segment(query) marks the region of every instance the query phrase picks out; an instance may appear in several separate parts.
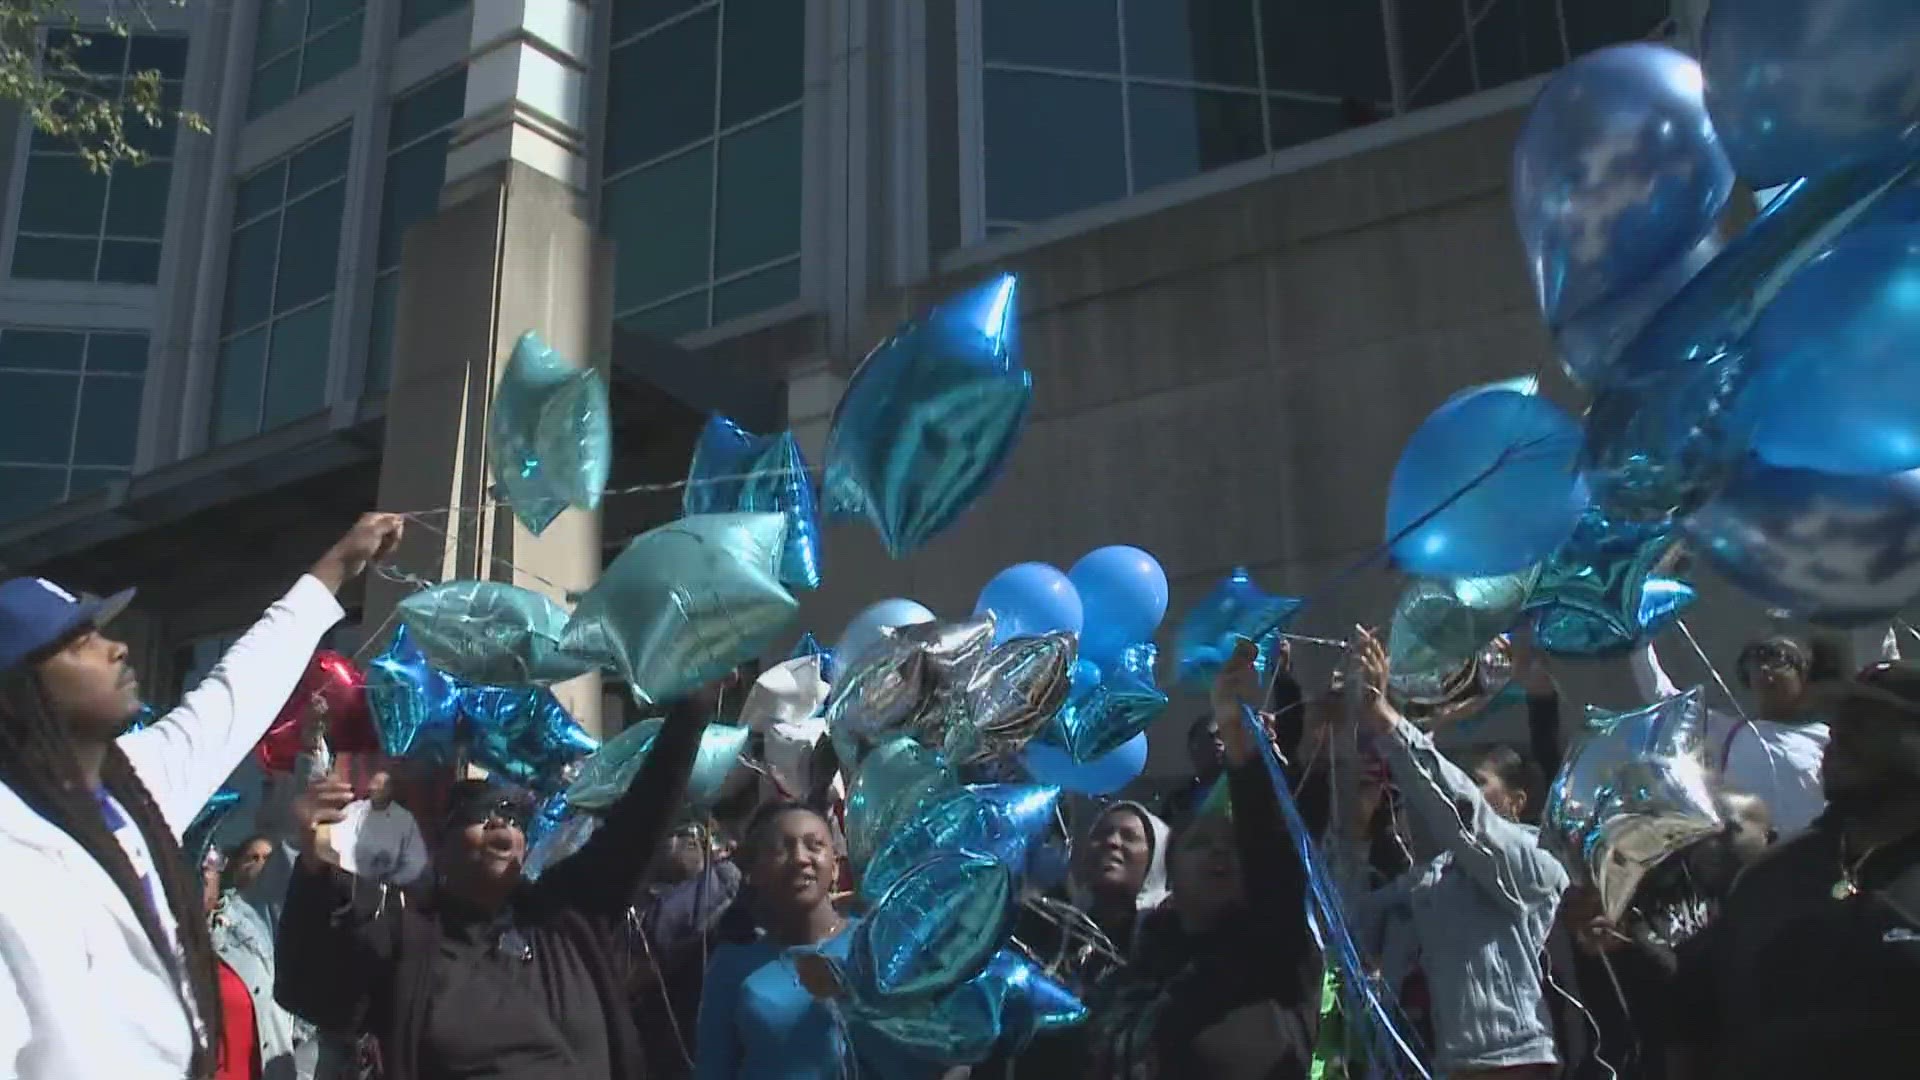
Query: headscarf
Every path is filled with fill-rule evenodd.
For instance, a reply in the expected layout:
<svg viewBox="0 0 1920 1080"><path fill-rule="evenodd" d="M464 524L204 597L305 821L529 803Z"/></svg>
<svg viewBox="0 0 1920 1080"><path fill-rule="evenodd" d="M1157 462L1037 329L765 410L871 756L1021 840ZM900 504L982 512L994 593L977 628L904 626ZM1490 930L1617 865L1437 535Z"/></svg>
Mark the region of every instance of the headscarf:
<svg viewBox="0 0 1920 1080"><path fill-rule="evenodd" d="M1170 892L1168 885L1167 856L1172 832L1167 823L1141 803L1130 800L1120 800L1106 805L1081 838L1081 843L1088 843L1098 822L1116 810L1127 809L1138 815L1148 826L1149 865L1141 887L1135 898L1135 911L1141 913L1156 909L1168 899ZM1076 907L1087 910L1092 902L1091 894L1076 877L1069 877L1069 895Z"/></svg>

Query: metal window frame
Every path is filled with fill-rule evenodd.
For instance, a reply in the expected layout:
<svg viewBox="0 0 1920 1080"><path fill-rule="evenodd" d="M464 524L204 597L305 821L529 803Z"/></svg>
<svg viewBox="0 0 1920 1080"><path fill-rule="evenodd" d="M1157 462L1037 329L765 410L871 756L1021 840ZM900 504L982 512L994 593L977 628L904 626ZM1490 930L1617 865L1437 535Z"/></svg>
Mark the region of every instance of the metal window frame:
<svg viewBox="0 0 1920 1080"><path fill-rule="evenodd" d="M610 17L606 25L607 44L596 94L603 102L616 51L709 12L714 15L714 90L709 131L700 138L610 173L604 171L604 161L593 162L596 222L605 229L604 202L606 189L637 174L710 146L713 158L709 177L707 237L704 282L616 311L611 316L616 322L705 295L705 316L701 326L683 333L683 337L724 333L728 327L762 317L757 313L715 321L714 296L719 288L797 262L800 267L800 301L815 294L815 258L809 256L810 191L815 187L814 169L809 167L810 143L806 133L815 111L808 108L816 57L809 32L804 44L803 77L799 97L733 124L721 124L725 77L725 34L726 0L708 0L617 39L612 38ZM799 197L802 234L794 252L752 266L720 274L717 267L721 152L724 141L761 125L775 121L798 111L802 126ZM604 147L605 125L614 122L609 108L602 106L596 147ZM807 4L806 22L812 26L817 0L801 0Z"/></svg>
<svg viewBox="0 0 1920 1080"><path fill-rule="evenodd" d="M24 331L66 334L81 338L80 367L76 370L27 367L0 363L0 373L60 376L73 379L76 385L73 412L67 424L68 443L62 463L15 461L0 457L0 467L58 470L62 473L61 503L73 497L73 474L76 469L104 470L118 468L123 478L132 473L136 461L131 460L123 467L76 463L76 457L88 379L113 380L144 383L147 372L89 371L93 338L100 335L136 336L147 340L151 349L150 334L95 328L9 324L0 327L0 338L9 332Z"/></svg>
<svg viewBox="0 0 1920 1080"><path fill-rule="evenodd" d="M258 53L258 37L265 20L257 19L254 25L254 50L248 67L244 111L245 119L249 121L260 118L289 103L313 87L302 86L305 76L308 49L316 39L334 31L356 18L367 19L374 4L373 0L361 0L354 10L317 29L313 25L312 0L296 0L304 6L302 17L302 36L298 42L285 49L263 58ZM252 113L252 81L263 68L279 62L289 57L297 57L293 94L261 113ZM365 62L365 23L363 22L362 42L355 64L349 67L348 72ZM291 2L295 0L263 0L263 3Z"/></svg>

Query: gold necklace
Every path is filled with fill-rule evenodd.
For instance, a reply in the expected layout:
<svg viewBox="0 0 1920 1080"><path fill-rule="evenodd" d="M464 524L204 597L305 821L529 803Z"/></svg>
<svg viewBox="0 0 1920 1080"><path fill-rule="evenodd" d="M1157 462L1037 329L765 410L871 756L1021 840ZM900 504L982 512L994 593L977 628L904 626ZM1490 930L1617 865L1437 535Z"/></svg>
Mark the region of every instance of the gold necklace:
<svg viewBox="0 0 1920 1080"><path fill-rule="evenodd" d="M1858 874L1865 861L1877 852L1886 842L1877 843L1870 847L1849 865L1847 840L1843 832L1839 842L1840 879L1834 883L1829 893L1834 900L1843 901L1859 895Z"/></svg>

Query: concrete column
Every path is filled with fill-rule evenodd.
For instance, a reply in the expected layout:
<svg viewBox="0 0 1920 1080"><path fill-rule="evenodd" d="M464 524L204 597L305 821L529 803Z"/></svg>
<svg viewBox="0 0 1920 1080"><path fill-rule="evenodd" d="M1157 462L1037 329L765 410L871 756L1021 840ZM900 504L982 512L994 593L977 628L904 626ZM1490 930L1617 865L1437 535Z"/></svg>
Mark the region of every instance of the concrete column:
<svg viewBox="0 0 1920 1080"><path fill-rule="evenodd" d="M507 580L561 599L594 583L601 568L600 515L571 509L536 538L492 500L487 435L494 391L517 338L528 329L538 330L559 352L585 363L603 362L611 347L611 247L594 235L583 198L588 174L582 140L588 23L583 6L549 0L477 0L474 10L465 118L450 147L441 211L410 230L404 242L398 298L395 352L378 504L392 510L458 509L424 516L411 527L398 564L427 578ZM563 702L588 730L599 732L603 700L597 676L555 687ZM409 587L378 579L369 583L364 625L379 628Z"/></svg>

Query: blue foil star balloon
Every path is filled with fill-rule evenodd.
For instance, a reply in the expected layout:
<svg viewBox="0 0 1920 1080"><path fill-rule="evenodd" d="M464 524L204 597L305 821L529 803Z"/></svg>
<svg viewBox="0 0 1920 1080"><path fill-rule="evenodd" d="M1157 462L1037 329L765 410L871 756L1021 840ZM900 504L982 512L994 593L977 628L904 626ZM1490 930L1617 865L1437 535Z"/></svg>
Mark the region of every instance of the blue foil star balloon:
<svg viewBox="0 0 1920 1080"><path fill-rule="evenodd" d="M518 340L492 399L492 415L488 436L489 459L497 495L509 503L522 525L538 536L568 507L596 508L604 491L612 462L612 438L608 392L599 371L580 366L557 353L536 332L529 330Z"/></svg>
<svg viewBox="0 0 1920 1080"><path fill-rule="evenodd" d="M599 749L599 743L568 712L549 689L473 686L459 690L459 712L466 722L462 735L471 761L487 770L489 774L539 792L551 791L559 782L567 766Z"/></svg>
<svg viewBox="0 0 1920 1080"><path fill-rule="evenodd" d="M860 764L846 801L844 826L849 858L857 870L863 870L879 848L907 822L917 817L928 804L957 787L957 778L937 751L923 746L912 737L902 735L880 744Z"/></svg>
<svg viewBox="0 0 1920 1080"><path fill-rule="evenodd" d="M893 880L859 923L852 927L848 964L853 996L871 1004L883 1001L926 1001L978 976L1009 938L1018 906L1019 876L1002 858L965 851L936 853Z"/></svg>
<svg viewBox="0 0 1920 1080"><path fill-rule="evenodd" d="M1023 1048L1034 1035L1078 1024L1086 1018L1087 1007L1062 985L1047 976L1038 965L1012 949L999 950L982 973L945 996L923 1003L886 1003L882 1009L870 1010L857 1000L849 1000L849 1014L918 1058L952 1066L978 1064L1000 1047Z"/></svg>
<svg viewBox="0 0 1920 1080"><path fill-rule="evenodd" d="M1701 689L1697 687L1640 709L1615 714L1589 709L1589 734L1574 745L1548 793L1540 839L1574 872L1596 888L1608 918L1621 921L1642 879L1656 864L1695 841L1720 829L1723 823L1715 807Z"/></svg>
<svg viewBox="0 0 1920 1080"><path fill-rule="evenodd" d="M824 494L830 514L862 517L874 526L891 555L902 557L951 525L994 481L1021 435L1032 397L1031 374L1021 365L1016 335L1016 278L1004 275L935 308L923 321L908 324L869 354L855 372L833 416L825 454Z"/></svg>
<svg viewBox="0 0 1920 1080"><path fill-rule="evenodd" d="M822 680L830 684L834 682L837 676L836 655L834 650L824 646L809 632L803 634L788 657L789 660L815 656L820 657L820 673Z"/></svg>
<svg viewBox="0 0 1920 1080"><path fill-rule="evenodd" d="M224 785L210 797L183 832L181 844L182 854L197 875L212 848L219 830L239 807L242 801L242 793Z"/></svg>
<svg viewBox="0 0 1920 1080"><path fill-rule="evenodd" d="M1591 508L1567 544L1545 564L1525 608L1535 621L1536 642L1549 654L1576 657L1619 656L1665 629L1696 599L1691 584L1655 572L1675 543L1671 527L1611 522L1599 508Z"/></svg>
<svg viewBox="0 0 1920 1080"><path fill-rule="evenodd" d="M572 679L592 669L592 665L562 651L559 643L570 614L556 602L535 591L500 582L460 580L444 583L407 596L397 606L399 619L432 665L459 681L497 686L543 685Z"/></svg>
<svg viewBox="0 0 1920 1080"><path fill-rule="evenodd" d="M1263 646L1263 654L1272 651L1268 638L1277 641L1277 634L1303 605L1300 599L1264 593L1252 580L1246 568L1235 568L1216 588L1187 612L1176 633L1176 660L1179 681L1193 687L1205 686L1232 654L1242 638ZM1263 673L1269 665L1260 664Z"/></svg>
<svg viewBox="0 0 1920 1080"><path fill-rule="evenodd" d="M368 663L365 692L376 722L384 754L395 757L406 756L418 749L436 754L451 747L459 733L459 689L449 677L431 667L404 625L397 627L387 648Z"/></svg>
<svg viewBox="0 0 1920 1080"><path fill-rule="evenodd" d="M1897 195L1911 174L1912 164L1876 162L1836 170L1796 184L1770 202L1758 218L1649 320L1616 360L1587 413L1579 464L1596 504L1619 520L1664 523L1697 510L1724 487L1748 450L1769 395L1753 391L1755 373L1746 339L1764 312L1809 262L1821 256L1852 224Z"/></svg>
<svg viewBox="0 0 1920 1080"><path fill-rule="evenodd" d="M1115 750L1149 728L1168 706L1168 696L1156 686L1154 671L1158 651L1152 643L1144 642L1126 648L1101 672L1097 681L1083 690L1078 684L1047 730L1047 739L1069 751L1075 761L1084 764Z"/></svg>
<svg viewBox="0 0 1920 1080"><path fill-rule="evenodd" d="M565 793L569 804L578 810L601 811L609 808L623 796L641 769L665 722L657 718L643 720L615 737L583 764L577 778ZM705 727L688 782L686 801L693 806L709 806L720 797L728 776L738 766L752 733L748 728L716 723Z"/></svg>
<svg viewBox="0 0 1920 1080"><path fill-rule="evenodd" d="M926 804L917 815L892 832L868 864L861 880L862 894L876 900L915 867L940 852L961 851L998 858L1016 873L1024 874L1029 847L1041 839L1054 821L1061 790L1055 787L1006 784L969 785Z"/></svg>
<svg viewBox="0 0 1920 1080"><path fill-rule="evenodd" d="M530 880L536 879L546 870L579 850L600 826L601 819L592 814L583 812L569 812L547 828L536 839L530 832L527 841L527 855L523 870L524 875Z"/></svg>
<svg viewBox="0 0 1920 1080"><path fill-rule="evenodd" d="M632 694L642 704L664 702L732 671L741 663L762 653L794 618L798 602L778 581L777 570L786 524L783 515L734 513L690 516L635 537L580 600L562 638L565 649L579 657L601 659L626 679Z"/></svg>
<svg viewBox="0 0 1920 1080"><path fill-rule="evenodd" d="M786 516L787 528L779 569L780 580L792 589L819 588L821 547L819 521L810 473L792 432L757 437L719 414L711 416L695 445L683 499L683 512L688 515L731 512L778 513Z"/></svg>

